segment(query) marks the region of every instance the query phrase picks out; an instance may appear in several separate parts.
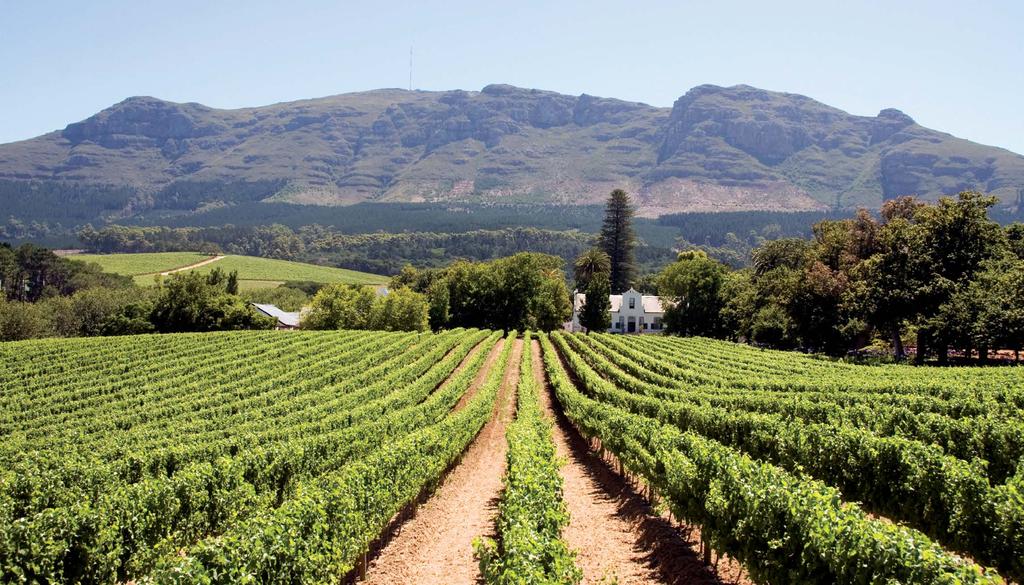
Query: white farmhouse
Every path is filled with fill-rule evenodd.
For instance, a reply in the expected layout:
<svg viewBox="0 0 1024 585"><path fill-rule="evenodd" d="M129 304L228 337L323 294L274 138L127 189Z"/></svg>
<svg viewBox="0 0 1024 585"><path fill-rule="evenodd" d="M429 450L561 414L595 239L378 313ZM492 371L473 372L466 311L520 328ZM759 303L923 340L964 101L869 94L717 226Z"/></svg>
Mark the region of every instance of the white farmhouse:
<svg viewBox="0 0 1024 585"><path fill-rule="evenodd" d="M659 296L649 295L644 295L632 288L620 295L609 295L611 315L611 326L607 332L620 333L658 333L662 331L665 305ZM573 332L581 332L585 330L580 324L579 318L586 300L585 294L576 292L574 296L572 321L567 324L567 329Z"/></svg>

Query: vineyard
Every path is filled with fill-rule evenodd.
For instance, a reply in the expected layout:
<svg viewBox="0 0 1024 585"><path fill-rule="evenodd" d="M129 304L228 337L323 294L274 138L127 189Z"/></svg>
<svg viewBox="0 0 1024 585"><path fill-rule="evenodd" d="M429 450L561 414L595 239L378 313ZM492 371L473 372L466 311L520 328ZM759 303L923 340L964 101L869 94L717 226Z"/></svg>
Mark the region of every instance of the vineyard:
<svg viewBox="0 0 1024 585"><path fill-rule="evenodd" d="M313 332L281 335L267 332L131 337L3 344L0 386L6 390L0 398L0 466L0 559L3 582L118 582L148 576L159 582L322 581L348 573L395 513L441 476L489 418L507 357L505 350L475 393L467 393L501 336L487 332L455 330L439 335L395 333Z"/></svg>
<svg viewBox="0 0 1024 585"><path fill-rule="evenodd" d="M556 335L544 340L546 366L559 401L574 424L619 459L626 470L641 477L678 518L700 526L707 545L738 560L756 583L1001 583L998 572L1019 582L1024 576L1024 383L1018 369L926 369L855 366L703 339Z"/></svg>
<svg viewBox="0 0 1024 585"><path fill-rule="evenodd" d="M431 559L391 558L399 550L435 554L424 542L437 541L475 512L487 525L451 551L489 583L584 583L605 581L611 566L623 582L680 582L679 557L692 557L693 582L720 583L710 555L741 567L745 583L998 583L1024 580L1024 377L1017 368L915 368L907 366L861 366L698 338L564 334L522 335L454 329L437 334L337 331L261 331L46 340L0 343L0 582L23 583L304 583L366 578L368 582L445 582L454 561L441 560L438 580L412 579L408 565ZM632 488L647 523L662 523L658 543L622 519L621 503ZM602 470L633 484L609 488L595 481ZM494 483L494 491L469 496L471 489ZM575 437L587 453L565 450Z"/></svg>

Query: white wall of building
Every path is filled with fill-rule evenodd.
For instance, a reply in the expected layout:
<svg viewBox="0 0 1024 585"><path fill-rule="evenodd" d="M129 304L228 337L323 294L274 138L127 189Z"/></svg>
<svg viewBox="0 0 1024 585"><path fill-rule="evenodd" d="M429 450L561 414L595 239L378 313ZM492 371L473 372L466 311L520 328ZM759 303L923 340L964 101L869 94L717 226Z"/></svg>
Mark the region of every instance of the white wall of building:
<svg viewBox="0 0 1024 585"><path fill-rule="evenodd" d="M632 288L621 295L610 295L611 315L611 326L607 332L622 333L660 333L663 329L664 308L660 298L652 295L643 295ZM582 332L583 328L579 321L579 316L585 301L585 295L577 292L574 297L572 322L566 324L566 329L575 332Z"/></svg>

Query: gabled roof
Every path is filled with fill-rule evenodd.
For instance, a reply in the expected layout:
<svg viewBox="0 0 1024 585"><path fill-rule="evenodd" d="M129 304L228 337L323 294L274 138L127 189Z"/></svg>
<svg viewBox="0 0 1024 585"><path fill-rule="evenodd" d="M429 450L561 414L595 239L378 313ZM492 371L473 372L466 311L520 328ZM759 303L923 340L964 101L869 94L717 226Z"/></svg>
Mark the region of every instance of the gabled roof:
<svg viewBox="0 0 1024 585"><path fill-rule="evenodd" d="M645 313L664 313L664 307L667 303L663 302L659 296L651 295L641 295L641 305ZM623 295L609 295L610 305L610 312L619 312L622 306ZM582 310L586 297L585 293L575 293L573 307L575 312Z"/></svg>
<svg viewBox="0 0 1024 585"><path fill-rule="evenodd" d="M275 318L281 325L293 327L299 327L301 316L299 312L288 312L284 311L272 304L267 304L251 303L259 311L270 317Z"/></svg>
<svg viewBox="0 0 1024 585"><path fill-rule="evenodd" d="M659 296L649 295L642 295L642 303L644 311L648 313L660 313L665 311L664 304Z"/></svg>

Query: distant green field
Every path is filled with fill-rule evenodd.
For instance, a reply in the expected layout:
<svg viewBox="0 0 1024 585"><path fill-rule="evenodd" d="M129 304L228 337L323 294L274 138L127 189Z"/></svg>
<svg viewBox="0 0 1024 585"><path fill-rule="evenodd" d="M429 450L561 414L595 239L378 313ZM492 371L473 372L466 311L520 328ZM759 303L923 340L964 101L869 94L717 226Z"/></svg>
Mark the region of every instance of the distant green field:
<svg viewBox="0 0 1024 585"><path fill-rule="evenodd" d="M209 255L192 252L161 252L159 253L108 254L82 254L68 257L73 260L96 263L100 265L104 271L132 276L149 275L195 264L209 258ZM149 282L153 282L150 277Z"/></svg>
<svg viewBox="0 0 1024 585"><path fill-rule="evenodd" d="M241 289L247 289L278 286L285 281L308 281L324 283L338 282L370 285L387 283L387 277L345 269L281 260L244 256L226 255L221 259L194 269L204 274L216 268L228 272L238 270ZM132 276L140 286L154 283L154 274L184 267L207 260L211 256L190 252L175 253L140 253L136 254L76 255L72 259L98 263L107 271Z"/></svg>
<svg viewBox="0 0 1024 585"><path fill-rule="evenodd" d="M226 272L237 270L240 280L253 281L307 281L327 283L332 282L343 282L353 284L382 284L388 281L387 277L345 269L282 260L243 256L227 255L221 260L195 269L202 273L207 273L217 267Z"/></svg>

